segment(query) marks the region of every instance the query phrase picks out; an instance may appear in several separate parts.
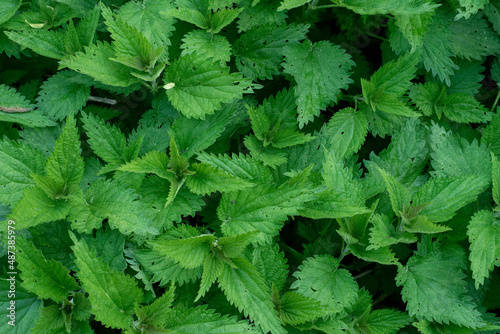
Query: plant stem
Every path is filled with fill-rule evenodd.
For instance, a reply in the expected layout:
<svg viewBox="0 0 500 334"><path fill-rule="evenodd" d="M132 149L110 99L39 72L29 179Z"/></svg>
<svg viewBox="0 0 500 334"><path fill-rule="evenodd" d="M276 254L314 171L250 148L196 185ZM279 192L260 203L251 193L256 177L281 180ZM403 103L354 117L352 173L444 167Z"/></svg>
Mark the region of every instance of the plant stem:
<svg viewBox="0 0 500 334"><path fill-rule="evenodd" d="M490 110L491 112L495 112L494 111L497 106L498 102L500 98L500 87L498 88L498 92L497 94L493 105Z"/></svg>
<svg viewBox="0 0 500 334"><path fill-rule="evenodd" d="M115 105L117 102L117 101L113 99L103 98L104 97L89 96L88 100L91 101L107 104L111 105Z"/></svg>

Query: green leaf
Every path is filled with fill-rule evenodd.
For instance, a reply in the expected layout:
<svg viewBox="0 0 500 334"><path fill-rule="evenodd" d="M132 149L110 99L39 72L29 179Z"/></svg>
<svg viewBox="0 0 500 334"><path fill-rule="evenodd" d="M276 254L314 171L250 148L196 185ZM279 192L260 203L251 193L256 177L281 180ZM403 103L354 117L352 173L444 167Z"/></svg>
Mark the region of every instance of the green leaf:
<svg viewBox="0 0 500 334"><path fill-rule="evenodd" d="M141 32L136 28L129 25L118 16L114 16L110 9L101 4L102 15L105 19L105 23L114 41L112 45L116 55L115 57L110 59L141 71L146 71L153 68L159 55L163 50L153 50L151 44Z"/></svg>
<svg viewBox="0 0 500 334"><path fill-rule="evenodd" d="M311 298L321 303L324 307L328 307L330 313L337 313L350 306L355 302L358 292L358 285L350 273L345 269L339 268L339 260L329 255L316 255L305 260L299 268L300 269L292 274L298 280L292 283L291 288L306 297Z"/></svg>
<svg viewBox="0 0 500 334"><path fill-rule="evenodd" d="M368 0L364 1L358 0L332 0L333 2L345 7L359 14L364 15L385 14L389 13L394 14L410 14L423 13L431 11L438 6L429 1L415 1L403 2L396 0Z"/></svg>
<svg viewBox="0 0 500 334"><path fill-rule="evenodd" d="M238 17L238 26L239 32L245 31L245 32L255 27L265 26L271 24L280 26L285 23L285 21L288 17L285 11L278 11L276 10L280 3L280 0L258 1L260 0L239 0L238 7L245 8Z"/></svg>
<svg viewBox="0 0 500 334"><path fill-rule="evenodd" d="M432 178L424 184L414 196L413 203L414 206L431 203L421 210L418 215L425 216L433 222L443 222L451 219L455 214L457 210L475 200L478 195L487 187L488 183L482 176L472 176L452 177L440 177Z"/></svg>
<svg viewBox="0 0 500 334"><path fill-rule="evenodd" d="M302 6L303 5L310 2L312 0L283 0L277 10L280 11L287 10Z"/></svg>
<svg viewBox="0 0 500 334"><path fill-rule="evenodd" d="M480 285L484 284L484 278L489 278L489 273L493 270L495 266L500 266L500 222L492 212L483 210L476 213L472 218L468 226L467 234L470 242L470 253L469 258L471 263L472 275L475 281L476 290Z"/></svg>
<svg viewBox="0 0 500 334"><path fill-rule="evenodd" d="M36 187L30 187L24 190L24 195L14 207L10 218L16 222L16 228L20 230L21 229L32 227L43 223L65 219L69 213L71 207L69 202L62 200L54 200L48 197L44 191Z"/></svg>
<svg viewBox="0 0 500 334"><path fill-rule="evenodd" d="M117 168L117 170L138 173L153 173L165 179L169 180L173 177L172 173L168 172L169 160L167 156L164 152L154 151L150 151L142 157L131 161Z"/></svg>
<svg viewBox="0 0 500 334"><path fill-rule="evenodd" d="M462 18L469 19L469 17L473 14L475 14L485 6L488 2L488 0L459 0L460 7L464 7L463 8L459 8L457 9L458 13L455 17L455 20L458 20Z"/></svg>
<svg viewBox="0 0 500 334"><path fill-rule="evenodd" d="M43 29L29 29L31 30L19 31L6 31L5 33L8 37L10 39L23 47L26 47L43 56L56 59L63 59L66 55L64 44L64 33Z"/></svg>
<svg viewBox="0 0 500 334"><path fill-rule="evenodd" d="M209 309L205 306L200 306L195 308L176 307L172 309L169 317L166 323L165 327L173 330L177 333L204 333L223 334L227 333L242 334L252 333L253 327L250 326L247 321L238 321L236 317L222 316Z"/></svg>
<svg viewBox="0 0 500 334"><path fill-rule="evenodd" d="M8 293L4 293L0 294L0 316L5 320L0 326L0 332L12 334L22 334L29 333L41 315L41 311L43 308L43 301L36 295L25 291L20 285L20 281L15 280L15 277L9 276L9 280L5 279L0 280L0 290L6 292L10 290L11 283L15 282L16 286L15 301L15 326L8 322L14 320L10 315L11 301L13 300Z"/></svg>
<svg viewBox="0 0 500 334"><path fill-rule="evenodd" d="M3 2L0 8L0 24L2 24L10 19L17 11L21 5L22 1L20 0L10 0Z"/></svg>
<svg viewBox="0 0 500 334"><path fill-rule="evenodd" d="M246 233L237 235L230 237L222 237L217 240L217 243L220 247L226 257L231 258L235 258L240 256L241 254L256 235L259 231L254 231Z"/></svg>
<svg viewBox="0 0 500 334"><path fill-rule="evenodd" d="M384 247L390 246L394 244L403 243L413 243L417 241L416 236L404 231L400 231L396 229L387 216L377 214L373 214L371 218L373 225L370 229L370 236L369 240L370 244L367 248L369 250L374 249L378 249Z"/></svg>
<svg viewBox="0 0 500 334"><path fill-rule="evenodd" d="M2 115L7 112L8 113L13 113L26 112L31 110L35 107L28 100L14 89L1 83L0 88L0 109Z"/></svg>
<svg viewBox="0 0 500 334"><path fill-rule="evenodd" d="M272 79L272 75L280 75L280 65L286 52L284 48L287 46L295 46L299 44L299 41L305 39L309 26L303 24L297 25L295 24L278 26L274 25L260 25L253 28L242 34L238 40L234 43L234 52L236 59L236 65L238 70L242 72L244 76L253 79Z"/></svg>
<svg viewBox="0 0 500 334"><path fill-rule="evenodd" d="M236 258L232 260L237 267L233 268L226 264L222 274L218 279L219 285L230 302L258 325L266 332L270 332L273 334L284 334L286 332L282 326L271 301L271 297L268 292L264 281L255 268L248 262L241 258Z"/></svg>
<svg viewBox="0 0 500 334"><path fill-rule="evenodd" d="M139 249L134 251L134 254L146 272L152 276L151 281L153 283L159 282L160 286L165 286L170 282L174 282L177 284L182 285L188 282L192 282L201 277L202 275L202 268L201 266L194 269L189 269L183 268L180 264L175 262L159 252L148 249Z"/></svg>
<svg viewBox="0 0 500 334"><path fill-rule="evenodd" d="M80 73L85 74L107 85L122 87L130 87L131 90L138 87L133 85L140 82L140 80L131 74L130 68L110 59L115 57L115 52L111 45L107 42L97 41L98 43L89 47L84 47L84 52L78 52L74 55L67 58L61 61L60 64L76 71Z"/></svg>
<svg viewBox="0 0 500 334"><path fill-rule="evenodd" d="M396 310L386 309L378 309L373 311L360 322L357 323L357 327L361 330L373 334L394 334L400 329L408 325L411 319L407 314Z"/></svg>
<svg viewBox="0 0 500 334"><path fill-rule="evenodd" d="M48 261L44 256L40 250L36 249L30 240L26 240L23 236L18 236L16 240L16 245L18 249L16 260L18 268L22 271L21 276L23 283L23 287L27 290L36 293L40 298L49 299L59 303L62 302L69 297L69 293L80 288L74 278L70 276L70 271L59 262L52 260Z"/></svg>
<svg viewBox="0 0 500 334"><path fill-rule="evenodd" d="M17 143L6 138L0 141L0 202L5 205L13 205L21 199L24 190L35 184L31 177L32 174L42 174L46 163L46 158L41 151L28 145L27 142Z"/></svg>
<svg viewBox="0 0 500 334"><path fill-rule="evenodd" d="M103 261L108 264L110 268L115 269L119 272L123 271L127 268L127 264L123 255L125 243L125 235L121 234L118 230L100 228L95 231L95 237L91 237L90 235L83 235L83 237L87 243L90 249L95 250L97 254L99 254Z"/></svg>
<svg viewBox="0 0 500 334"><path fill-rule="evenodd" d="M410 190L403 185L395 178L389 174L385 171L380 169L379 171L382 175L386 184L387 190L389 194L393 210L396 215L400 217L406 212L410 205L412 197Z"/></svg>
<svg viewBox="0 0 500 334"><path fill-rule="evenodd" d="M312 195L304 188L297 184L293 186L286 185L280 188L276 189L270 186L260 185L235 192L226 192L222 194L222 198L217 209L217 216L222 222L222 230L225 236L232 236L257 230L260 232L254 240L259 243L267 243L271 241L271 238L277 235L288 215L296 215L300 209L304 206L304 202L312 199Z"/></svg>
<svg viewBox="0 0 500 334"><path fill-rule="evenodd" d="M168 321L170 314L171 310L171 306L175 298L174 293L174 289L172 286L170 289L164 292L162 296L158 298L152 303L148 305L140 307L136 309L136 314L140 323L143 324L152 325L161 328Z"/></svg>
<svg viewBox="0 0 500 334"><path fill-rule="evenodd" d="M42 84L37 101L37 107L43 114L47 115L56 120L61 120L71 115L75 115L85 106L90 95L90 87L92 80L72 71L61 71L51 77Z"/></svg>
<svg viewBox="0 0 500 334"><path fill-rule="evenodd" d="M458 177L464 175L477 175L482 177L484 183L489 184L490 180L491 170L490 154L485 146L480 146L475 139L470 143L464 138L461 139L450 131L446 131L441 127L435 124L431 127L431 147L433 151L431 155L432 160L431 163L434 170L431 174L440 177Z"/></svg>
<svg viewBox="0 0 500 334"><path fill-rule="evenodd" d="M112 126L106 123L102 120L91 113L87 115L83 112L83 127L86 131L89 140L88 141L93 151L108 164L115 165L120 165L126 162L124 158L124 153L127 147L126 138L116 126Z"/></svg>
<svg viewBox="0 0 500 334"><path fill-rule="evenodd" d="M270 146L264 147L264 144L257 139L254 135L247 135L244 140L244 144L249 151L253 158L262 161L266 165L272 168L283 164L287 162L286 156L284 151L274 147Z"/></svg>
<svg viewBox="0 0 500 334"><path fill-rule="evenodd" d="M41 309L41 316L35 324L31 332L32 333L53 333L58 332L65 329L64 315L63 314L58 306L59 305L53 305L49 306L46 306Z"/></svg>
<svg viewBox="0 0 500 334"><path fill-rule="evenodd" d="M170 130L170 135L174 137L177 145L182 155L187 159L188 159L195 154L203 151L215 143L216 139L221 136L224 130L231 120L232 109L229 105L225 105L218 112L213 115L206 116L204 120L190 118L183 116L179 116L171 127ZM198 133L196 137L191 134Z"/></svg>
<svg viewBox="0 0 500 334"><path fill-rule="evenodd" d="M114 328L129 329L132 324L135 305L142 302L143 296L142 290L137 286L137 282L132 278L125 274L112 270L91 250L83 239L77 240L75 236L70 234L75 244L72 248L75 255L75 261L79 270L77 275L83 287L87 292L92 305L92 312L95 316L95 319L110 327Z"/></svg>
<svg viewBox="0 0 500 334"><path fill-rule="evenodd" d="M81 152L79 134L76 125L76 121L72 116L67 118L60 137L56 142L53 153L47 160L45 169L48 177L56 182L56 186L62 196L68 196L79 193L79 184L83 176L84 170L84 162L81 156Z"/></svg>
<svg viewBox="0 0 500 334"><path fill-rule="evenodd" d="M244 180L266 184L272 183L272 175L269 169L261 164L258 160L254 159L249 156L239 155L233 154L231 157L225 154L216 156L216 155L205 153L207 152L203 152L197 156L197 159L202 162L225 171L230 174Z"/></svg>
<svg viewBox="0 0 500 334"><path fill-rule="evenodd" d="M326 129L326 133L328 137L328 141L337 158L346 158L357 152L365 141L367 135L368 123L364 114L357 112L351 108L346 108L335 113L329 121Z"/></svg>
<svg viewBox="0 0 500 334"><path fill-rule="evenodd" d="M203 265L203 272L198 293L195 301L204 296L209 289L216 280L222 275L224 268L224 261L212 254L205 257Z"/></svg>
<svg viewBox="0 0 500 334"><path fill-rule="evenodd" d="M320 111L325 109L328 106L336 102L341 89L347 89L349 84L353 82L349 77L349 72L354 63L349 55L338 46L326 41L322 41L318 42L313 45L311 41L307 40L301 44L284 47L285 55L284 72L293 76L297 84L295 91L296 103L298 107L298 119L300 128L314 119L314 116L319 116Z"/></svg>
<svg viewBox="0 0 500 334"><path fill-rule="evenodd" d="M493 198L495 202L499 207L500 205L500 163L497 157L493 154L491 155L492 159L492 192Z"/></svg>
<svg viewBox="0 0 500 334"><path fill-rule="evenodd" d="M229 103L236 99L241 99L244 92L249 91L250 83L242 77L240 73L229 73L229 68L213 61L213 59L190 54L176 60L165 70L163 78L165 85L166 93L173 106L189 118L205 119L205 115L210 115L220 108L222 103Z"/></svg>
<svg viewBox="0 0 500 334"><path fill-rule="evenodd" d="M209 254L210 248L210 244L216 240L216 237L210 234L205 234L192 237L170 240L157 240L149 241L148 244L151 245L153 250L161 254L170 258L183 267L187 269L193 269L202 266L206 258Z"/></svg>
<svg viewBox="0 0 500 334"><path fill-rule="evenodd" d="M128 189L118 181L99 179L92 183L85 193L85 203L80 206L77 211L72 212L72 228L84 233L90 233L95 228L100 228L103 220L107 218L111 228L117 229L123 234L128 235L132 233L143 236L159 234L158 230L154 225L151 219L152 212L146 208L142 202L136 200L138 195L134 193L132 189Z"/></svg>
<svg viewBox="0 0 500 334"><path fill-rule="evenodd" d="M173 9L173 5L171 0L148 0L142 2L130 1L119 8L118 15L122 20L139 31L150 42L153 49L158 49L163 48L163 52L158 59L159 63L167 61L168 55L168 48L171 44L170 38L174 30L175 18L165 15L161 12L169 9Z"/></svg>
<svg viewBox="0 0 500 334"><path fill-rule="evenodd" d="M280 291L282 290L288 278L288 269L287 260L284 253L280 251L279 245L275 243L268 245L261 245L254 247L252 254L252 263L265 281L270 290L273 286Z"/></svg>
<svg viewBox="0 0 500 334"><path fill-rule="evenodd" d="M463 260L466 254L460 249L434 249L426 253L422 251L423 245L419 244L419 252L411 256L405 267L400 265L396 279L396 285L403 286L402 295L403 299L407 304L409 315L420 320L424 319L441 323L451 323L472 328L477 328L484 325L476 306L467 294L466 276L463 272Z"/></svg>
<svg viewBox="0 0 500 334"><path fill-rule="evenodd" d="M225 192L241 190L254 185L254 184L231 175L221 169L215 168L207 164L199 163L190 165L191 169L195 174L188 177L186 181L186 184L189 188L191 192L198 194L209 194L216 191Z"/></svg>
<svg viewBox="0 0 500 334"><path fill-rule="evenodd" d="M294 291L290 291L285 293L281 296L280 303L278 306L278 316L282 319L283 323L295 326L307 322L312 321L322 316L326 316L330 313L328 309L324 307L317 301L311 298L306 297Z"/></svg>
<svg viewBox="0 0 500 334"><path fill-rule="evenodd" d="M409 14L399 14L395 15L394 23L399 29L404 37L408 40L412 47L411 51L414 52L417 48L421 47L423 43L423 39L428 30L428 26L430 23L434 12L425 12L427 13Z"/></svg>
<svg viewBox="0 0 500 334"><path fill-rule="evenodd" d="M181 46L182 50L181 56L183 56L194 53L198 55L203 55L216 61L220 61L222 65L230 61L231 55L231 45L227 39L223 36L212 34L203 30L193 30L186 34L182 40L183 44Z"/></svg>
<svg viewBox="0 0 500 334"><path fill-rule="evenodd" d="M478 94L479 90L482 86L482 82L485 77L482 73L484 72L485 68L481 64L483 63L480 61L473 61L461 60L456 63L461 68L457 70L451 78L451 84L446 90L448 94L452 94L457 93L467 94L474 97Z"/></svg>
<svg viewBox="0 0 500 334"><path fill-rule="evenodd" d="M492 121L486 126L483 132L481 139L481 143L484 144L491 149L491 150L495 155L500 156L500 113L497 112L493 117Z"/></svg>

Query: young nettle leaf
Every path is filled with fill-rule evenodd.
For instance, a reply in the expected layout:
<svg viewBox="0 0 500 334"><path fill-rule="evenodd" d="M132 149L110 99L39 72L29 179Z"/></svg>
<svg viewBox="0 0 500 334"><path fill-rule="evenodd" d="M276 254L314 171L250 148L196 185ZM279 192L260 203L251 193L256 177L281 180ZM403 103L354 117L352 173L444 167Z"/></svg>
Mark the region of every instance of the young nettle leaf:
<svg viewBox="0 0 500 334"><path fill-rule="evenodd" d="M285 20L289 17L285 11L277 11L281 0L259 1L261 0L239 0L238 7L245 9L239 14L237 23L239 32L247 32L256 27L265 26L271 24L280 26L285 23Z"/></svg>
<svg viewBox="0 0 500 334"><path fill-rule="evenodd" d="M370 105L373 111L379 110L385 112L408 117L419 116L419 114L415 112L408 106L404 102L402 98L406 91L410 88L411 84L410 80L414 78L416 74L417 65L419 61L419 53L408 53L398 58L397 61L392 61L382 66L374 73L369 81L361 79L362 90L366 105Z"/></svg>
<svg viewBox="0 0 500 334"><path fill-rule="evenodd" d="M163 49L162 53L158 56L158 62L165 63L168 59L168 46L171 46L170 38L174 30L175 18L163 14L163 11L175 8L171 0L151 0L144 2L140 2L130 1L119 8L118 17L132 27L137 29L150 43L154 50Z"/></svg>
<svg viewBox="0 0 500 334"><path fill-rule="evenodd" d="M448 324L449 322L470 328L478 328L484 325L476 305L468 294L467 284L465 280L466 276L463 272L465 265L465 253L460 247L440 247L435 243L427 247L420 242L417 252L409 260L405 266L399 266L395 284L403 287L402 293L403 299L407 304L409 315L420 320L425 320Z"/></svg>
<svg viewBox="0 0 500 334"><path fill-rule="evenodd" d="M235 265L235 268L225 263L222 275L218 278L219 286L222 289L228 300L247 316L256 324L260 326L264 332L270 332L273 334L282 334L287 333L281 325L280 321L271 301L271 297L266 288L265 282L253 265L241 258L236 258L232 260Z"/></svg>
<svg viewBox="0 0 500 334"><path fill-rule="evenodd" d="M138 88L139 79L132 75L130 68L118 62L110 60L116 56L115 51L111 45L107 42L97 41L97 43L88 47L84 47L84 51L75 53L75 55L69 57L61 60L60 64L81 73L89 76L104 84L112 86L125 87L132 91Z"/></svg>
<svg viewBox="0 0 500 334"><path fill-rule="evenodd" d="M311 41L307 40L301 44L288 46L284 48L285 55L284 72L293 76L297 85L294 89L298 111L298 119L300 128L314 119L314 116L319 116L320 111L332 104L336 103L341 89L347 89L349 84L353 82L349 77L351 67L355 65L350 56L338 46L325 41L321 41L314 44Z"/></svg>
<svg viewBox="0 0 500 334"><path fill-rule="evenodd" d="M233 21L243 9L233 8L227 8L226 6L222 6L219 8L215 8L209 4L214 1L202 0L176 0L177 8L178 9L165 11L165 14L171 15L179 19L193 24L200 28L205 30L210 33L215 34L219 33L222 29Z"/></svg>
<svg viewBox="0 0 500 334"><path fill-rule="evenodd" d="M428 30L428 25L431 23L434 12L430 10L429 12L409 14L405 13L402 13L394 15L394 25L398 27L401 33L408 41L411 45L411 52L415 52L417 49L423 45L423 39Z"/></svg>
<svg viewBox="0 0 500 334"><path fill-rule="evenodd" d="M320 317L329 315L331 312L318 301L304 296L294 291L287 291L280 298L277 307L278 315L284 324L297 325L312 321Z"/></svg>
<svg viewBox="0 0 500 334"><path fill-rule="evenodd" d="M245 147L250 151L252 157L262 162L269 167L274 168L287 162L286 154L283 150L270 146L264 146L264 143L258 140L256 136L252 135L247 135L244 140Z"/></svg>
<svg viewBox="0 0 500 334"><path fill-rule="evenodd" d="M222 170L203 163L196 163L191 165L191 170L195 173L186 179L186 185L190 190L192 192L196 194L209 194L218 191L223 192L240 190L254 185L255 184L235 177Z"/></svg>
<svg viewBox="0 0 500 334"><path fill-rule="evenodd" d="M454 20L458 20L462 18L468 19L471 15L475 14L485 6L488 2L487 0L459 0L459 7L457 8L458 14L457 13ZM461 20L464 21L466 20Z"/></svg>
<svg viewBox="0 0 500 334"><path fill-rule="evenodd" d="M410 190L403 185L395 178L380 168L379 171L382 175L386 184L387 190L389 194L392 206L393 211L398 217L402 217L408 210L411 204L412 196Z"/></svg>
<svg viewBox="0 0 500 334"><path fill-rule="evenodd" d="M477 100L468 94L459 93L447 94L445 87L435 83L430 82L423 84L418 84L412 87L409 94L412 100L423 114L430 116L435 113L440 120L443 114L452 121L462 123L483 123L491 120L493 114L489 111Z"/></svg>
<svg viewBox="0 0 500 334"><path fill-rule="evenodd" d="M472 218L469 224L467 233L469 237L470 245L470 253L469 258L471 262L472 275L475 281L476 290L480 285L484 284L484 279L487 278L495 266L500 266L500 222L493 212L484 210L476 213Z"/></svg>
<svg viewBox="0 0 500 334"><path fill-rule="evenodd" d="M298 45L300 41L306 38L306 34L310 25L298 25L294 24L288 25L283 24L279 26L274 25L259 25L249 30L234 42L234 51L236 59L236 66L242 72L244 76L254 79L271 79L273 75L280 75L280 65L283 59L286 46Z"/></svg>
<svg viewBox="0 0 500 334"><path fill-rule="evenodd" d="M500 206L500 163L497 157L493 153L491 154L492 160L492 193L495 204L496 203L497 207L495 210L499 211L498 210Z"/></svg>
<svg viewBox="0 0 500 334"><path fill-rule="evenodd" d="M306 259L296 272L292 275L298 279L292 283L291 288L295 290L300 294L306 297L311 298L319 302L323 307L327 307L331 313L337 313L350 306L355 302L358 292L358 285L350 273L345 269L339 268L339 260L329 255L316 255L316 256Z"/></svg>
<svg viewBox="0 0 500 334"><path fill-rule="evenodd" d="M215 111L220 109L223 103L229 103L236 99L241 99L243 94L252 92L250 81L242 77L241 73L229 73L229 67L213 61L213 59L193 54L189 54L179 58L166 68L163 78L166 93L173 106L189 118L205 119L206 115L214 114Z"/></svg>
<svg viewBox="0 0 500 334"><path fill-rule="evenodd" d="M500 156L500 113L496 113L493 117L491 122L485 127L481 139L481 144L484 144L491 149L491 150L495 155Z"/></svg>
<svg viewBox="0 0 500 334"><path fill-rule="evenodd" d="M31 30L19 31L8 31L5 33L9 39L22 46L30 49L43 56L56 59L63 59L66 55L66 49L64 43L64 35L62 32L43 29L29 29Z"/></svg>
<svg viewBox="0 0 500 334"><path fill-rule="evenodd" d="M65 268L60 262L52 260L47 260L40 250L33 245L31 240L28 240L20 235L16 240L16 244L18 248L17 256L16 260L18 267L22 272L21 277L23 281L23 287L28 291L36 293L40 298L51 299L57 303L61 303L69 298L70 292L77 290L79 286L75 279L71 277L69 269Z"/></svg>
<svg viewBox="0 0 500 334"><path fill-rule="evenodd" d="M10 0L3 2L0 7L0 24L2 24L7 21L14 15L21 5L22 1L20 0Z"/></svg>
<svg viewBox="0 0 500 334"><path fill-rule="evenodd" d="M139 323L137 326L139 330L143 326L153 326L157 328L162 328L167 321L168 321L171 310L171 307L175 297L174 295L175 289L173 284L161 297L157 298L154 302L149 305L136 307L136 313ZM152 332L155 329L149 328Z"/></svg>
<svg viewBox="0 0 500 334"><path fill-rule="evenodd" d="M101 6L103 17L113 40L112 46L116 53L116 57L110 59L123 64L129 67L142 71L149 71L153 69L159 56L164 50L161 48L153 50L152 46L143 34L136 28L123 21L119 16L114 16L110 9L104 6Z"/></svg>
<svg viewBox="0 0 500 334"><path fill-rule="evenodd" d="M76 257L75 261L79 270L77 275L83 287L87 292L92 305L92 312L95 316L96 320L100 321L107 326L114 328L129 329L132 325L133 320L132 315L134 313L136 305L142 302L143 296L142 290L137 286L137 282L132 278L123 273L113 270L98 257L93 250L90 250L86 242L82 239L78 240L74 234L69 233L75 244L72 248Z"/></svg>
<svg viewBox="0 0 500 334"><path fill-rule="evenodd" d="M386 14L390 13L393 14L416 14L430 12L440 5L434 4L430 1L425 0L421 1L416 1L402 2L395 0L370 0L361 2L357 0L333 0L333 2L341 6L343 6L359 14L363 15Z"/></svg>
<svg viewBox="0 0 500 334"><path fill-rule="evenodd" d="M387 216L377 214L373 214L370 220L373 225L370 229L370 234L369 241L370 245L366 248L369 250L376 249L389 246L400 243L413 243L417 241L417 237L416 236L405 231L397 230L393 224Z"/></svg>

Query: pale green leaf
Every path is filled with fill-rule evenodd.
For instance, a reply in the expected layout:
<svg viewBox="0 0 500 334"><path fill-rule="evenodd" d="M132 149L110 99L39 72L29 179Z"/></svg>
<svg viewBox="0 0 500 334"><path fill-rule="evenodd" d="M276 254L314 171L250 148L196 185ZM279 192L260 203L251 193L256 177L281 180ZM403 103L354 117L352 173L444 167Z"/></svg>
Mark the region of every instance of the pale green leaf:
<svg viewBox="0 0 500 334"><path fill-rule="evenodd" d="M114 328L129 329L132 324L135 305L142 302L143 296L142 290L137 286L137 282L126 274L118 272L109 268L88 246L84 240L77 240L73 234L72 238L75 244L72 248L75 255L75 261L79 270L77 275L83 287L87 292L92 305L92 312L95 316L95 319L110 327Z"/></svg>
<svg viewBox="0 0 500 334"><path fill-rule="evenodd" d="M458 13L455 17L455 20L459 20L462 18L469 19L471 15L475 14L485 6L489 1L490 0L459 0L459 5L464 8L459 8L457 9ZM464 21L466 20L462 20L460 21Z"/></svg>
<svg viewBox="0 0 500 334"><path fill-rule="evenodd" d="M285 23L286 18L288 18L286 11L277 11L277 7L279 7L281 0L269 0L265 1L251 0L239 0L238 7L245 8L238 17L238 24L239 32L247 31L255 27L264 26L271 24L280 26Z"/></svg>
<svg viewBox="0 0 500 334"><path fill-rule="evenodd" d="M500 222L491 211L483 211L476 212L472 218L468 226L467 234L470 242L470 253L469 257L471 264L472 275L475 281L476 290L480 285L484 284L484 279L487 278L495 266L500 266Z"/></svg>
<svg viewBox="0 0 500 334"><path fill-rule="evenodd" d="M370 236L369 240L370 244L367 248L368 250L380 248L390 246L394 244L403 243L413 243L417 241L416 236L404 231L400 231L396 229L387 216L377 214L373 214L371 218L373 225L370 229Z"/></svg>
<svg viewBox="0 0 500 334"><path fill-rule="evenodd" d="M345 269L339 268L339 260L329 255L316 255L316 256L306 259L299 268L300 269L292 274L298 279L292 283L291 288L306 297L311 298L321 303L324 307L328 307L331 313L337 313L350 306L355 302L358 292L358 285L350 273Z"/></svg>
<svg viewBox="0 0 500 334"><path fill-rule="evenodd" d="M491 149L491 150L495 155L500 156L500 113L497 112L493 117L492 121L486 126L482 134L481 143L484 144Z"/></svg>
<svg viewBox="0 0 500 334"><path fill-rule="evenodd" d="M221 276L224 268L224 262L216 256L210 254L205 257L203 265L203 272L198 293L195 301L204 296L206 293L217 279L217 278Z"/></svg>
<svg viewBox="0 0 500 334"><path fill-rule="evenodd" d="M244 140L245 147L250 151L251 156L257 160L264 162L264 164L273 168L283 164L287 161L285 152L283 150L270 146L265 146L253 135L247 135Z"/></svg>
<svg viewBox="0 0 500 334"><path fill-rule="evenodd" d="M421 249L423 245L419 245L420 252L412 256L405 266L399 266L396 278L396 285L403 286L402 297L407 304L407 309L410 316L446 324L450 322L467 327L476 328L484 325L476 306L467 294L467 285L462 265L466 254L460 249L432 250L426 254Z"/></svg>
<svg viewBox="0 0 500 334"><path fill-rule="evenodd" d="M404 55L383 65L372 75L370 80L377 88L382 87L384 92L394 94L398 96L402 95L407 91L411 84L411 80L415 77L418 63L419 62L418 53L409 53L409 52Z"/></svg>
<svg viewBox="0 0 500 334"><path fill-rule="evenodd" d="M17 113L31 111L35 106L28 100L14 89L1 83L0 88L0 108L1 114L8 113Z"/></svg>
<svg viewBox="0 0 500 334"><path fill-rule="evenodd" d="M0 202L5 205L13 205L22 197L24 188L25 189L35 184L30 174L42 174L46 163L46 158L42 151L27 145L27 142L17 143L6 138L0 141Z"/></svg>
<svg viewBox="0 0 500 334"><path fill-rule="evenodd" d="M50 306L46 306L41 309L41 316L35 324L31 331L32 334L51 333L57 333L61 331L65 331L65 322L64 316L57 304Z"/></svg>
<svg viewBox="0 0 500 334"><path fill-rule="evenodd" d="M210 115L220 108L223 103L229 103L236 99L241 99L244 92L248 90L250 86L248 81L242 77L240 73L229 73L229 67L223 66L213 61L213 59L192 54L189 54L174 61L164 72L163 78L166 88L166 93L172 103L172 105L189 118L205 119L206 115Z"/></svg>
<svg viewBox="0 0 500 334"><path fill-rule="evenodd" d="M390 13L393 14L412 14L429 12L438 6L429 1L425 0L421 1L410 1L388 0L332 0L333 2L352 10L357 13L363 15L386 14Z"/></svg>
<svg viewBox="0 0 500 334"><path fill-rule="evenodd" d="M492 192L493 198L495 202L499 207L500 205L500 163L496 155L492 154Z"/></svg>
<svg viewBox="0 0 500 334"><path fill-rule="evenodd" d="M27 290L36 293L40 298L51 299L56 302L61 302L69 297L70 292L78 289L79 287L75 279L70 276L70 271L59 262L52 260L47 260L40 250L35 247L31 240L27 240L21 236L17 236L16 241L17 252L16 260L18 268L22 271L21 275L23 287Z"/></svg>
<svg viewBox="0 0 500 334"><path fill-rule="evenodd" d="M273 286L273 284L278 291L282 290L288 278L288 267L284 252L280 251L279 245L273 242L272 244L255 246L252 255L252 263L265 281L270 290Z"/></svg>
<svg viewBox="0 0 500 334"><path fill-rule="evenodd" d="M399 29L405 38L408 40L412 47L412 51L415 51L417 48L422 46L424 37L427 32L429 23L430 23L434 12L425 12L427 13L407 14L399 14L395 15L394 23Z"/></svg>
<svg viewBox="0 0 500 334"><path fill-rule="evenodd" d="M371 334L394 334L398 332L398 330L408 325L411 319L406 313L396 310L388 309L378 309L374 310L360 322L357 323L357 327L361 330L364 330Z"/></svg>
<svg viewBox="0 0 500 334"><path fill-rule="evenodd" d="M314 116L319 116L320 112L328 106L337 102L341 89L347 89L349 84L353 82L349 77L349 72L354 63L349 55L342 49L338 46L326 41L321 41L313 44L310 40L306 40L302 44L293 46L288 46L284 48L285 55L284 72L293 76L297 84L295 91L296 103L298 107L298 119L300 128L314 119Z"/></svg>
<svg viewBox="0 0 500 334"><path fill-rule="evenodd" d="M169 290L165 291L161 297L159 297L149 305L142 306L136 309L136 314L139 321L143 324L151 325L159 327L164 327L165 322L167 321L170 315L172 303L175 297L174 294L174 289L172 286Z"/></svg>
<svg viewBox="0 0 500 334"><path fill-rule="evenodd" d="M260 25L249 30L240 36L240 37L234 44L234 52L236 59L236 67L242 72L244 76L253 79L271 79L273 75L280 75L280 65L286 52L284 48L287 46L298 45L299 41L305 39L309 26L301 24L300 25L292 24L279 26L273 25Z"/></svg>
<svg viewBox="0 0 500 334"><path fill-rule="evenodd" d="M241 258L236 258L232 260L238 268L233 268L226 264L222 274L218 279L219 285L230 302L258 325L266 332L270 332L273 334L282 334L286 333L285 329L281 326L281 323L271 301L271 297L267 290L267 287L263 279L255 268L247 261Z"/></svg>
<svg viewBox="0 0 500 334"><path fill-rule="evenodd" d="M44 82L41 87L39 93L36 106L38 110L56 120L61 120L71 115L75 115L85 106L90 95L90 87L92 83L91 79L80 74L70 71L61 71L56 74Z"/></svg>
<svg viewBox="0 0 500 334"><path fill-rule="evenodd" d="M379 171L382 175L384 179L390 198L392 206L393 211L398 217L402 217L404 213L409 207L412 199L412 195L409 189L402 184L394 177L383 170L379 168Z"/></svg>

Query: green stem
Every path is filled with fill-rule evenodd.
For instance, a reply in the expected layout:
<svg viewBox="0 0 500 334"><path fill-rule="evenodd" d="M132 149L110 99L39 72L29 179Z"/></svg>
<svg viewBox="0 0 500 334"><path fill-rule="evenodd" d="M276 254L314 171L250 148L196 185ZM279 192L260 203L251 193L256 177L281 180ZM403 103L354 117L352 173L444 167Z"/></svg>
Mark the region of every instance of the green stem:
<svg viewBox="0 0 500 334"><path fill-rule="evenodd" d="M500 98L500 88L499 88L493 105L490 110L492 112L494 112Z"/></svg>
<svg viewBox="0 0 500 334"><path fill-rule="evenodd" d="M333 5L329 5L313 6L311 4L311 8L314 10L322 9L335 8L339 8L344 6L337 5L331 4Z"/></svg>

